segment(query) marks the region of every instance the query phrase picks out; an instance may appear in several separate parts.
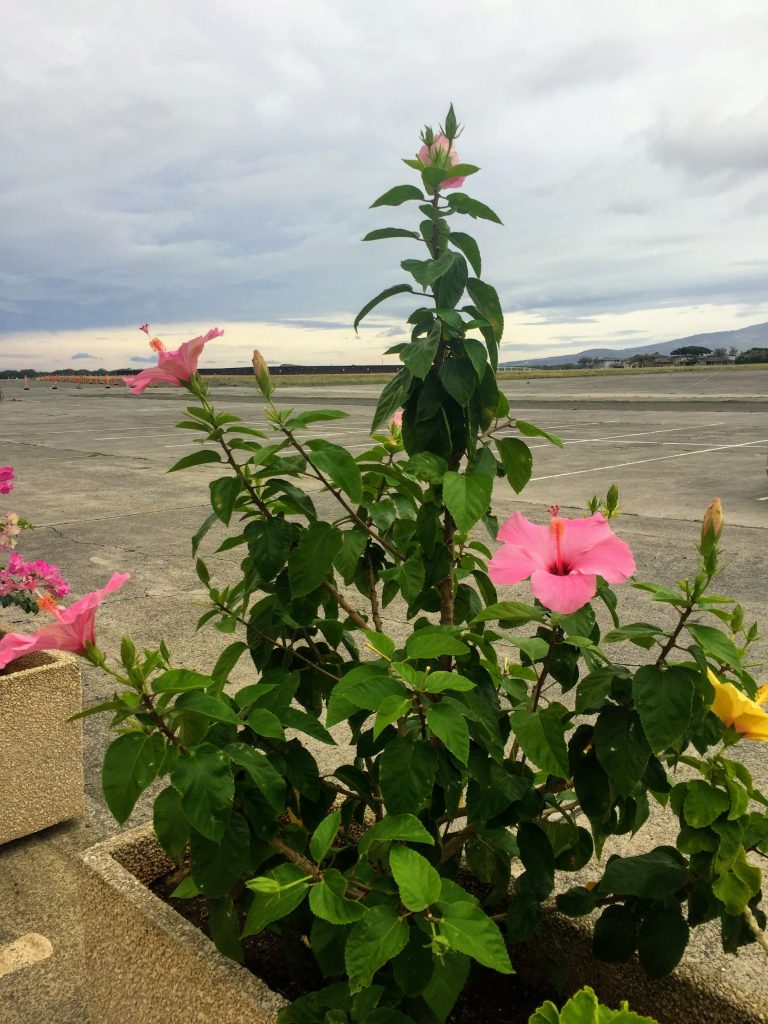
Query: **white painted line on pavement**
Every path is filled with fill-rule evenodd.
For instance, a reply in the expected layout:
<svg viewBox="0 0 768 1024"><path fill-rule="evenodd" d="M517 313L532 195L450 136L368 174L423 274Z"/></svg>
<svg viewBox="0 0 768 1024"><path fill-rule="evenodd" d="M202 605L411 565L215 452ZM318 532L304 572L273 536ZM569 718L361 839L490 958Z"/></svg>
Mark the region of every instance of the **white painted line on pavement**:
<svg viewBox="0 0 768 1024"><path fill-rule="evenodd" d="M761 501L768 501L768 496L764 496L766 497L757 498L756 500Z"/></svg>
<svg viewBox="0 0 768 1024"><path fill-rule="evenodd" d="M765 443L768 438L755 441L719 446L711 448L685 452L639 460L630 461L625 463L594 467L561 473L531 478L531 482L540 481L618 468L685 457L723 450L745 447Z"/></svg>

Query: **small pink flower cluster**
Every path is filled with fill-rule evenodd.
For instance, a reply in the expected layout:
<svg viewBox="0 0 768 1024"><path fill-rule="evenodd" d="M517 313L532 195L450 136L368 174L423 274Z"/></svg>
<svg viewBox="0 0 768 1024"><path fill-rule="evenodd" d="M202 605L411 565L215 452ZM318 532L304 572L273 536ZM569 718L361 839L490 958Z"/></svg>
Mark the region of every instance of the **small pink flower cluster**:
<svg viewBox="0 0 768 1024"><path fill-rule="evenodd" d="M14 471L13 471L12 467L0 467L0 494L8 494L13 488Z"/></svg>
<svg viewBox="0 0 768 1024"><path fill-rule="evenodd" d="M9 554L8 566L4 569L0 569L0 597L7 597L18 591L26 591L42 597L47 595L55 599L63 598L71 589L62 576L59 568L42 560L26 562L16 551Z"/></svg>

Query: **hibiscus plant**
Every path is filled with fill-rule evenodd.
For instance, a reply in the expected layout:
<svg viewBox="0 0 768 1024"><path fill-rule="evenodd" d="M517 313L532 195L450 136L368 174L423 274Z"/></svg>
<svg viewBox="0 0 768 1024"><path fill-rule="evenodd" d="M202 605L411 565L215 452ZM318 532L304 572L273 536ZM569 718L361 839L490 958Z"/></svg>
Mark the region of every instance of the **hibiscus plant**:
<svg viewBox="0 0 768 1024"><path fill-rule="evenodd" d="M765 938L758 859L768 855L768 806L742 763L725 755L738 738L767 739L766 716L744 656L757 634L736 603L709 592L720 559L721 512L713 502L693 551L691 576L673 586L634 582L648 597L647 621L621 623L616 587L635 575L633 552L613 531L617 490L589 503L590 514L562 515L556 506L529 523L518 511L500 527L491 510L494 487L522 492L532 472L531 436L562 446L558 437L515 416L496 381L504 318L497 292L483 278L478 242L455 226L463 217L501 223L492 209L459 189L479 168L460 161L454 145L459 131L452 107L438 134L425 128L417 157L405 161L420 183L398 185L375 200L373 208L414 207L417 225L373 229L365 240L405 239L415 253L400 264L406 277L365 304L354 325L392 295L417 296L409 340L393 347L403 366L383 390L372 421L372 444L357 456L322 436L324 425L346 414L328 409L297 412L276 402L266 363L256 352L253 370L266 407L262 430L214 407L196 361L216 329L170 353L158 341L159 365L126 381L136 393L155 380L186 387L193 398L180 425L205 443L172 468L220 467L210 486L211 511L191 545L210 604L200 620L233 637L215 664L203 671L173 664L167 646L141 651L126 637L118 663L109 660L88 635L95 604L77 613L56 636L113 675L118 691L106 705L118 734L106 753L102 779L107 803L121 824L155 779L154 827L167 855L190 871L175 895L206 897L211 937L227 956L243 959L243 940L268 929L309 946L328 985L283 1011L283 1021L444 1022L477 965L507 975L515 969L509 946L534 937L548 902L572 917L595 913L594 953L605 961L638 958L651 977L667 975L682 958L692 927L719 918L726 950ZM655 805L679 818L677 843L630 856L611 854L611 840L640 832ZM216 550L230 553L231 577L214 574L204 555L212 527L229 531ZM336 747L335 767L320 770L316 746ZM245 686L229 682L241 657L252 662ZM24 648L0 641L0 665Z"/></svg>

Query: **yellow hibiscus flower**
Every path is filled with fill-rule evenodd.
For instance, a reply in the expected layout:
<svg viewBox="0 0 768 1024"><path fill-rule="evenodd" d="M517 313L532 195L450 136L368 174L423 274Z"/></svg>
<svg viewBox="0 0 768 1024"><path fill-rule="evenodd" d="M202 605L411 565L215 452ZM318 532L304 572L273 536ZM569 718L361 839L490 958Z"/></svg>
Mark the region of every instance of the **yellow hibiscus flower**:
<svg viewBox="0 0 768 1024"><path fill-rule="evenodd" d="M711 708L714 714L728 726L732 727L745 738L768 743L768 714L762 705L768 702L768 683L757 691L755 701L749 698L730 683L722 683L710 669L708 669L708 678L715 690L715 698Z"/></svg>

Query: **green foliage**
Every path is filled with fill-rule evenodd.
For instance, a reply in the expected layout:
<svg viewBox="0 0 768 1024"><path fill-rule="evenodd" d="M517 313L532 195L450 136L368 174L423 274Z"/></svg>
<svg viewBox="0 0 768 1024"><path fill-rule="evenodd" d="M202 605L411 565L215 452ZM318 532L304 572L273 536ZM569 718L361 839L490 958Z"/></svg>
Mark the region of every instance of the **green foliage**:
<svg viewBox="0 0 768 1024"><path fill-rule="evenodd" d="M274 404L269 380L259 382L271 437L213 409L201 377L187 383L195 401L182 425L208 443L173 469L220 463L223 476L210 482L211 513L192 539L197 574L210 599L201 617L229 637L226 648L204 672L174 666L164 645L152 652L126 641L114 671L94 647L88 656L111 672L120 691L105 705L119 734L106 753L102 777L108 806L124 823L141 795L159 779L153 823L164 850L191 871L178 895L206 897L213 940L228 957L242 957L241 939L270 927L310 946L329 985L281 1012L282 1024L445 1022L475 963L505 974L513 969L506 944L535 937L548 899L572 917L596 912L594 955L617 962L636 956L652 978L670 973L684 954L690 928L719 917L726 950L755 940L741 918L747 909L764 925L757 855L768 855L767 802L742 764L725 756L738 734L713 716L711 671L751 697L757 689L745 654L758 633L739 606L709 591L721 558L716 537L699 546L695 574L674 584L637 583L649 606L639 621L623 622L613 587L598 578L596 601L568 614L552 612L522 589L494 588L486 531L496 539L493 494L521 493L533 474L534 437L562 446L559 437L513 415L494 374L504 329L501 298L483 279L478 241L454 226L462 219L499 222L488 206L441 183L475 173L474 164L453 166L444 150L430 163L407 159L424 186L397 185L372 204L414 211L413 226L373 229L365 239L405 239L411 251L400 266L416 282L387 288L362 308L354 327L386 298L415 293L420 304L407 320L410 337L395 347L403 366L382 390L373 418L371 445L354 453L321 436L335 410L294 411ZM585 989L559 1010L546 1002L531 1019L536 1024L644 1024L631 1011L602 1009ZM675 842L638 855L611 856L611 838L638 833L656 803L668 805L680 826ZM347 762L322 772L312 753L313 743L338 744ZM620 511L617 488L587 504L611 519ZM591 864L593 882L570 887L567 874ZM409 622L405 636L388 631L389 616ZM460 130L451 108L443 129L452 140ZM215 560L206 553L214 525L219 547ZM631 670L618 658L632 644Z"/></svg>

